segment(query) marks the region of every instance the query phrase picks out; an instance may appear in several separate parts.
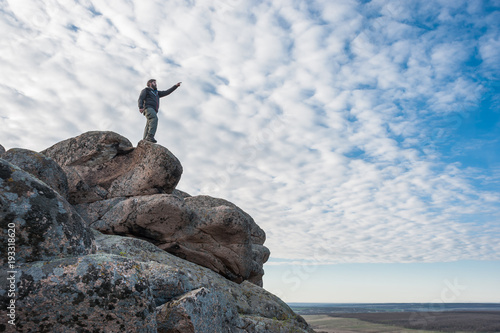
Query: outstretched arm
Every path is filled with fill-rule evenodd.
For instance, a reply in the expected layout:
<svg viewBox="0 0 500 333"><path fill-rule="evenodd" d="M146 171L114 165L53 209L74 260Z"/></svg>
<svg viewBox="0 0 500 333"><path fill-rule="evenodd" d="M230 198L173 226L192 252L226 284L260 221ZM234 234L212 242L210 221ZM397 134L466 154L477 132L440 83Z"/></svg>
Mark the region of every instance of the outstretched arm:
<svg viewBox="0 0 500 333"><path fill-rule="evenodd" d="M178 88L181 84L181 82L179 82L173 86L169 89L164 91L158 91L158 95L159 97L163 97L168 95L170 94Z"/></svg>

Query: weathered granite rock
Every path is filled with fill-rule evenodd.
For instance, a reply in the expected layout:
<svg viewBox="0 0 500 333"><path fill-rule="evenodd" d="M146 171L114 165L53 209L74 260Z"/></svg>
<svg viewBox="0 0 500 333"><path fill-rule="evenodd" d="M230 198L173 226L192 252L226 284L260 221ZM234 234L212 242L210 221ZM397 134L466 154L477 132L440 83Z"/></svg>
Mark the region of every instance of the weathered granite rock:
<svg viewBox="0 0 500 333"><path fill-rule="evenodd" d="M92 232L70 204L54 190L33 176L7 161L0 159L0 227L2 231L0 235L0 243L5 245L0 248L0 266L8 263L6 254L9 235L15 235L15 242L16 264L41 260L49 260L67 256L91 254L94 249Z"/></svg>
<svg viewBox="0 0 500 333"><path fill-rule="evenodd" d="M139 263L121 256L100 254L77 257L73 257L49 261L41 261L21 265L17 270L15 281L17 281L16 314L15 330L8 330L8 332L64 332L156 332L156 307L147 276ZM9 300L4 293L0 297L2 308L0 312L2 316L7 318L5 311ZM0 275L1 282L6 281L8 273L3 269ZM9 329L14 328L9 323Z"/></svg>
<svg viewBox="0 0 500 333"><path fill-rule="evenodd" d="M158 328L158 332L177 332L182 333L209 332L230 332L236 329L236 324L242 326L242 322L239 317L235 307L231 305L225 297L221 297L217 292L213 292L204 287L200 287L185 294L177 297L173 300L159 307L157 316ZM234 323L230 327L228 323Z"/></svg>
<svg viewBox="0 0 500 333"><path fill-rule="evenodd" d="M0 157L5 153L5 149L1 144L0 147Z"/></svg>
<svg viewBox="0 0 500 333"><path fill-rule="evenodd" d="M71 166L80 165L95 166L105 164L117 156L120 152L124 152L132 148L132 144L128 139L116 133L107 131L90 131L73 138L62 141L41 152L41 153L54 159L60 166Z"/></svg>
<svg viewBox="0 0 500 333"><path fill-rule="evenodd" d="M126 197L162 193L171 193L179 181L182 173L182 167L178 159L167 148L142 140L135 149L126 138L112 132L101 132L95 131L85 133L77 137L60 142L41 153L52 158L62 166L67 175L69 183L69 201L73 204L92 202L118 197Z"/></svg>
<svg viewBox="0 0 500 333"><path fill-rule="evenodd" d="M119 198L74 206L91 227L104 233L131 236L147 240L162 249L177 256L211 269L231 280L240 283L246 279L262 287L263 265L269 257L269 250L262 245L265 240L265 233L247 213L228 201L204 196L188 197L184 199L176 195L163 194L130 198Z"/></svg>
<svg viewBox="0 0 500 333"><path fill-rule="evenodd" d="M262 287L263 265L268 259L271 252L263 245L266 237L264 231L256 224L251 216L229 201L204 195L185 198L186 205L201 219L198 223L199 235L192 240L192 248L198 248L197 240L202 239L207 242L207 246L199 246L200 249L211 252L230 268L230 272L225 274L230 278L232 273L236 273L236 278L232 278L233 281L239 282L243 280L247 280ZM227 263L228 259L233 261L234 265ZM170 253L183 252L175 249ZM210 239L215 242L210 247Z"/></svg>
<svg viewBox="0 0 500 333"><path fill-rule="evenodd" d="M226 232L236 235L240 233L239 227L244 228L250 236L253 243L258 244L263 244L265 241L265 233L254 221L251 216L232 203L226 200L218 198L214 198L206 195L200 195L193 197L189 197L185 199L187 205L193 209L196 212L218 223L215 227L220 229L225 228L235 229Z"/></svg>
<svg viewBox="0 0 500 333"><path fill-rule="evenodd" d="M112 235L103 235L94 230L98 250L97 254L21 264L15 277L16 291L16 329L3 326L7 332L162 332L203 333L207 332L252 333L260 332L275 333L295 332L304 333L313 333L306 323L278 298L259 287L247 282L237 284L208 269L181 259L159 249L149 242L137 239ZM4 284L8 277L7 270L1 270L0 275L0 316L5 317L8 299Z"/></svg>
<svg viewBox="0 0 500 333"><path fill-rule="evenodd" d="M223 332L254 333L259 332L276 333L299 332L297 333L314 332L307 324L302 317L294 313L282 300L258 286L247 281L240 284L230 281L208 269L174 256L159 249L150 243L139 239L112 235L97 235L96 239L100 253L106 253L120 255L132 260L143 263L144 273L149 277L149 281L157 307L157 320L158 332L190 332L181 330L180 328L200 327L199 318L212 313L218 315L211 318L213 330L196 330L193 332ZM183 321L178 325L166 317L168 313Z"/></svg>
<svg viewBox="0 0 500 333"><path fill-rule="evenodd" d="M181 191L177 189L174 189L172 192L172 194L179 197L184 199L190 197L191 197L191 195L185 192Z"/></svg>
<svg viewBox="0 0 500 333"><path fill-rule="evenodd" d="M26 149L14 148L5 152L1 158L15 165L34 176L38 179L44 182L53 189L57 191L60 195L67 199L68 197L68 181L66 175L61 167L53 160L40 153Z"/></svg>

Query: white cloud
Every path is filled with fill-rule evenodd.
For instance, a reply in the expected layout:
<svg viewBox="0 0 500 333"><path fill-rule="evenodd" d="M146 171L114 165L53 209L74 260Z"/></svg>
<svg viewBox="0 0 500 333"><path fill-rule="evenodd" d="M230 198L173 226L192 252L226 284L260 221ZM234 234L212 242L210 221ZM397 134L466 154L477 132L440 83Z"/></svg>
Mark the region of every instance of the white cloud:
<svg viewBox="0 0 500 333"><path fill-rule="evenodd" d="M266 232L273 258L327 263L344 262L374 262L449 261L463 259L498 259L498 193L479 188L476 181L485 175L442 162L436 144L455 128L457 119L473 109L485 88L466 63L475 56L482 57L481 71L493 77L498 61L498 31L491 29L481 36L481 29L470 33L462 28L461 22L490 28L494 24L489 13L487 23L481 21L483 9L450 2L428 4L372 1L366 4L350 1L297 2L295 6L286 1L264 1L258 4L244 0L208 1L31 1L29 7L12 0L2 3L0 73L1 124L0 141L5 148L18 147L41 150L56 142L89 130L113 130L135 142L140 140L145 120L136 109L137 97L148 78L156 78L162 89L182 80L182 88L162 101L157 139L179 157L185 169L179 188L194 195L202 193L227 198L250 213Z"/></svg>

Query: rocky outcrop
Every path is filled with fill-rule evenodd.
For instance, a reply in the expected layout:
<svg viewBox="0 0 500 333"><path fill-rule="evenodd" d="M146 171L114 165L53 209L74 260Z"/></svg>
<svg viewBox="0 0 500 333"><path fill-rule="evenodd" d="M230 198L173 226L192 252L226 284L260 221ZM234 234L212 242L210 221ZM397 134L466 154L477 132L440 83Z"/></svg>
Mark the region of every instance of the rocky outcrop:
<svg viewBox="0 0 500 333"><path fill-rule="evenodd" d="M1 144L0 147L0 157L5 153L5 149Z"/></svg>
<svg viewBox="0 0 500 333"><path fill-rule="evenodd" d="M141 141L135 149L128 140L113 132L89 132L54 146L43 152L47 157L30 151L14 150L7 152L10 161L21 164L20 167L0 158L0 216L3 244L13 243L10 239L15 238L15 260L7 259L6 247L0 248L1 268L0 275L0 317L13 319L16 325L0 323L0 332L211 332L246 333L269 332L313 332L304 320L278 298L260 287L263 273L262 266L270 253L263 245L266 235L246 212L228 201L207 196L193 196L175 189L182 169L175 157L163 147ZM56 177L48 176L45 169L56 162L61 166L68 179L68 197L72 204L50 186L57 187ZM15 300L14 320L7 306Z"/></svg>
<svg viewBox="0 0 500 333"><path fill-rule="evenodd" d="M181 176L182 168L177 158L164 147L142 140L135 149L126 138L112 132L88 132L77 137L63 141L42 152L60 164L68 176L69 182L69 199L91 227L104 233L137 237L151 242L164 250L187 260L209 268L227 278L239 283L246 280L262 286L263 266L269 256L269 250L264 246L265 234L248 214L235 205L225 200L202 196L192 197L188 194L174 188Z"/></svg>
<svg viewBox="0 0 500 333"><path fill-rule="evenodd" d="M47 260L69 256L90 254L94 251L93 236L83 220L69 203L55 191L43 182L5 160L0 159L0 226L2 230L0 237L0 244L10 244L9 235L15 235L15 251L17 264L34 261ZM0 264L5 265L7 261L4 245L1 249Z"/></svg>
<svg viewBox="0 0 500 333"><path fill-rule="evenodd" d="M1 158L15 165L34 176L38 179L44 182L50 187L58 192L62 196L67 199L68 197L68 182L66 174L60 166L53 160L40 153L25 149L15 148L7 151Z"/></svg>
<svg viewBox="0 0 500 333"><path fill-rule="evenodd" d="M91 227L104 233L131 236L147 240L164 250L187 260L209 268L231 280L240 283L246 279L262 287L263 265L269 257L269 250L264 246L265 234L249 215L235 205L225 200L202 196L184 198L173 194L164 194L126 198L118 198L87 204L76 205L76 209L85 219Z"/></svg>
<svg viewBox="0 0 500 333"><path fill-rule="evenodd" d="M62 166L67 175L69 184L69 201L73 204L94 202L111 198L163 193L171 193L179 181L183 170L179 161L167 148L145 141L141 141L136 148L124 137L112 132L95 132L85 133L77 137L60 142L41 152L45 155L53 159Z"/></svg>

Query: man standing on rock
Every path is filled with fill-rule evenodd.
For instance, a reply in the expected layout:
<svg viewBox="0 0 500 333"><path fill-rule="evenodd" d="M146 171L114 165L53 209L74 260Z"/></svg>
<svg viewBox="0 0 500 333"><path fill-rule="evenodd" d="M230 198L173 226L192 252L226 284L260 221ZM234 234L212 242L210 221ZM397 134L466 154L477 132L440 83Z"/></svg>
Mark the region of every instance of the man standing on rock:
<svg viewBox="0 0 500 333"><path fill-rule="evenodd" d="M145 127L143 139L154 143L158 142L154 138L157 129L158 119L157 115L159 108L159 99L170 94L178 88L182 84L179 82L173 86L169 89L164 91L158 91L156 81L155 79L150 79L147 83L147 87L142 90L139 97L138 102L139 111L144 114L147 119L146 127Z"/></svg>

